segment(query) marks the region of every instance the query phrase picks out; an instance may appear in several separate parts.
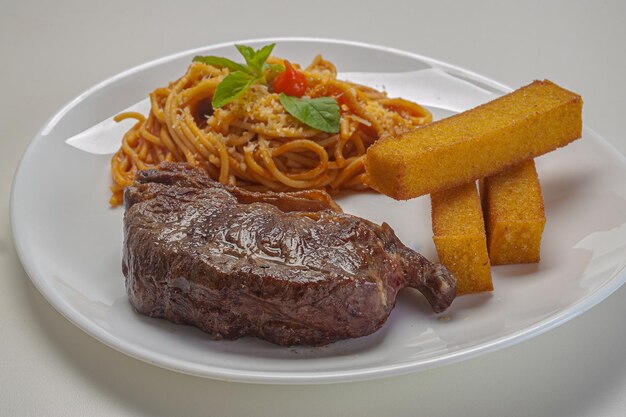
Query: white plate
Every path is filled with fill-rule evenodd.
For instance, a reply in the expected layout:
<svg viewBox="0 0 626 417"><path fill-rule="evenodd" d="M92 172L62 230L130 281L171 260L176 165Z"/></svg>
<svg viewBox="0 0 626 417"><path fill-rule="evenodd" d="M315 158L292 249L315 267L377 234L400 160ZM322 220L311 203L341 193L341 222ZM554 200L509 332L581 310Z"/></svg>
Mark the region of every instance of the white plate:
<svg viewBox="0 0 626 417"><path fill-rule="evenodd" d="M34 284L54 307L77 326L113 348L147 362L186 373L225 380L273 383L315 383L360 380L406 373L465 359L513 344L550 329L582 313L615 291L625 281L626 239L626 160L595 132L585 128L583 139L537 160L548 219L543 238L542 262L531 265L493 267L494 293L460 297L443 316L430 314L423 298L412 290L402 291L395 309L383 328L371 336L344 341L320 348L283 348L252 338L230 341L214 341L196 329L138 315L127 302L121 270L122 208L108 208L109 156L90 152L68 145L65 141L95 125L102 126L81 136L89 149L89 138L120 140L102 121L145 98L151 90L180 76L196 53L209 53L237 58L231 43L176 54L129 70L93 87L66 106L43 127L26 152L15 176L11 205L12 225L18 254ZM334 62L341 72L350 72L350 78L376 85L383 81L389 91L428 105L438 118L475 105L510 89L498 83L456 67L402 51L351 42L292 38L277 40L276 54L304 64L320 53ZM430 209L428 197L400 203L385 197L363 194L339 199L345 210L377 222L388 221L405 244L433 259L437 258L431 239ZM269 40L242 41L257 47Z"/></svg>

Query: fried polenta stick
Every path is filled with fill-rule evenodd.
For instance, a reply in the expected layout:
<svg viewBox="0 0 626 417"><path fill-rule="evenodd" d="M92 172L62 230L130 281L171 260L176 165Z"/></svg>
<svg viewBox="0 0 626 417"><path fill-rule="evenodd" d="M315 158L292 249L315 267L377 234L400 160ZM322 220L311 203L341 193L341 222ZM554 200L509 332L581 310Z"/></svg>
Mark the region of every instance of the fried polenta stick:
<svg viewBox="0 0 626 417"><path fill-rule="evenodd" d="M535 81L529 85L497 99L473 109L414 130L398 137L390 137L377 141L368 150L365 164L366 170L365 182L372 188L396 199L407 199L447 189L492 175L514 165L563 146L580 137L582 128L582 100L580 96L562 88L549 81Z"/></svg>
<svg viewBox="0 0 626 417"><path fill-rule="evenodd" d="M544 204L537 172L533 159L521 164L493 176L488 177L481 181L480 193L483 205L483 210L487 235L487 243L490 260L493 265L539 262L541 239L546 220L544 210Z"/></svg>
<svg viewBox="0 0 626 417"><path fill-rule="evenodd" d="M431 194L433 239L441 262L457 277L457 295L493 290L490 267L490 262L487 251L485 230L480 200L476 188L475 181L443 192Z"/></svg>

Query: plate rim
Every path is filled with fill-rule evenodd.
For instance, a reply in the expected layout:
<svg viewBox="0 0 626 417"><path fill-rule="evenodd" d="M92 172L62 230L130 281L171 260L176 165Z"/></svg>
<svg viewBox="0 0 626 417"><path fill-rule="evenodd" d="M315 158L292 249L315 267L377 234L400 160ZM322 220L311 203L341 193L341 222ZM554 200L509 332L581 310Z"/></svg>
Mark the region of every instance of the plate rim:
<svg viewBox="0 0 626 417"><path fill-rule="evenodd" d="M36 262L26 256L27 252L16 216L16 204L19 183L24 171L24 165L36 144L46 136L67 113L88 97L118 80L189 54L231 46L242 43L275 42L295 42L332 44L370 49L408 57L450 70L456 71L504 92L513 91L508 86L467 69L419 54L395 48L369 43L331 38L309 37L270 37L230 41L193 48L167 55L129 68L93 85L68 102L46 121L31 140L21 157L12 180L9 209L12 235L18 257L27 275L39 292L53 308L69 321L87 334L115 350L147 363L186 374L218 380L254 383L281 384L308 384L337 383L376 379L406 374L455 363L514 345L551 330L579 316L602 301L626 283L626 263L609 277L608 281L589 295L570 306L530 326L507 335L457 351L422 360L392 365L383 365L353 370L327 371L312 374L308 371L241 371L217 366L193 364L153 351L147 351L94 325L56 293L37 270ZM616 155L622 164L626 166L626 157L609 142L586 125L584 130L595 136L612 154Z"/></svg>

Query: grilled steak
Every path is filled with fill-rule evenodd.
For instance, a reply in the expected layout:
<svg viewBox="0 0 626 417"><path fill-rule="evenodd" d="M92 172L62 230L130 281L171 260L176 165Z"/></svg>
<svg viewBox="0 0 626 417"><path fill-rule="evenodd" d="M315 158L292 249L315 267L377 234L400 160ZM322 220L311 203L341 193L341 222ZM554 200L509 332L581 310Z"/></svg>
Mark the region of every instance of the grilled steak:
<svg viewBox="0 0 626 417"><path fill-rule="evenodd" d="M259 193L222 185L184 164L162 164L159 170L139 171L135 184L125 190L123 269L129 300L138 312L174 322L194 325L218 339L236 339L250 334L280 345L323 345L340 339L364 336L375 331L383 325L394 305L397 291L406 286L416 288L426 297L435 312L445 311L455 296L456 280L442 265L432 263L402 244L387 224L379 226L361 218L343 213L325 192Z"/></svg>

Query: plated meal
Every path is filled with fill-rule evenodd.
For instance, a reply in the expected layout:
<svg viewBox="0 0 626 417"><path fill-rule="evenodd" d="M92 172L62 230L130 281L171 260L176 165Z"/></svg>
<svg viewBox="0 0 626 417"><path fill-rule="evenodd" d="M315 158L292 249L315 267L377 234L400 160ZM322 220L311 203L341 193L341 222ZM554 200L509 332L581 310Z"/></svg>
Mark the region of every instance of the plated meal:
<svg viewBox="0 0 626 417"><path fill-rule="evenodd" d="M465 155L453 168L439 172L419 142L430 139L433 152L442 149L430 133L472 123L471 109L511 93L507 87L475 73L422 56L383 47L331 40L284 39L244 41L255 52L276 41L266 61L266 79L261 81L232 42L167 56L104 80L59 110L34 138L16 172L11 199L11 217L16 250L29 277L50 304L85 332L125 354L175 371L230 381L276 383L318 383L361 380L412 372L465 359L517 343L551 329L599 303L626 281L623 182L626 171L624 159L602 138L585 126L581 140L539 157L563 130L576 133L579 97L548 82L539 82L506 100L511 102L531 88L543 109L537 123L510 123L512 112L493 102L491 112L519 146L509 157L517 164L488 171L480 158L505 160L501 143L484 153L489 124L476 127L465 143L457 142L451 155ZM307 138L324 148L328 162L316 146L275 150L303 138L246 133L236 118L228 131L193 142L184 133L194 125L175 122L190 113L199 131L208 132L211 108L224 116L242 103L242 98L264 88L283 125L318 132ZM224 89L220 98L236 97L226 104L214 103L199 88L176 99L198 93L201 105L177 106L172 124L158 121L160 107L167 114L166 90L170 92L193 65L213 66L209 57L228 58L241 73L233 81L251 83L238 97L236 89ZM307 68L319 53L336 67L335 81L351 88L370 116L343 102L335 90L312 98ZM243 170L260 168L246 180L230 168L222 180L221 154L207 144L217 138L227 143L228 164ZM416 163L429 173L429 188L421 198L411 175L396 175ZM382 122L378 135L372 130L382 101L399 99L406 107L385 104L384 114L400 123L400 130ZM116 153L126 190L132 195L124 224L123 190L112 176L112 160ZM343 280L324 308L320 293L328 290L335 276ZM285 79L297 80L295 91L274 80L287 69L286 58L292 67ZM298 113L316 99L325 111L314 116ZM350 130L341 131L342 115L350 115ZM124 244L124 228L131 228L132 245ZM298 276L310 279L303 283L280 285ZM223 80L232 72L216 63ZM455 296L450 305L452 276L456 278ZM316 70L333 77L327 63ZM527 129L545 122L535 136ZM202 224L192 221L195 215L211 220ZM206 275L223 267L229 270L221 275ZM300 251L289 243L301 242L307 250ZM562 145L574 138L563 135L557 142ZM308 186L310 179L318 180L326 185ZM171 135L176 124L184 136ZM393 194L404 186L405 196ZM234 143L236 135L247 145ZM301 73L307 80L303 93Z"/></svg>
<svg viewBox="0 0 626 417"><path fill-rule="evenodd" d="M535 83L461 114L429 124L433 116L419 104L338 78L335 66L318 55L305 70L287 60L271 56L274 43L258 49L236 44L246 64L215 56L196 56L185 75L151 94L151 114L123 113L116 119L137 118L112 159L112 206L125 201L123 271L131 304L140 313L198 327L220 340L253 335L281 345L323 345L342 339L365 336L382 327L394 306L397 292L406 286L420 290L436 313L445 311L457 295L493 290L489 263L538 262L541 236L545 222L541 190L532 158L565 145L582 134L582 98L548 81ZM442 265L429 263L423 256L403 245L386 223L381 226L343 212L324 190L335 192L344 187L359 191L369 187L399 200L431 193L434 240ZM487 230L475 181L482 180Z"/></svg>

